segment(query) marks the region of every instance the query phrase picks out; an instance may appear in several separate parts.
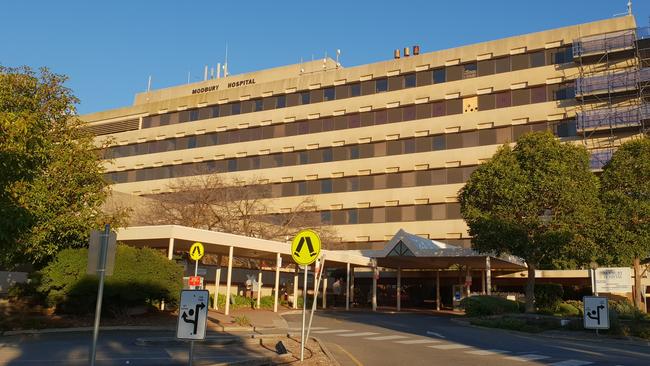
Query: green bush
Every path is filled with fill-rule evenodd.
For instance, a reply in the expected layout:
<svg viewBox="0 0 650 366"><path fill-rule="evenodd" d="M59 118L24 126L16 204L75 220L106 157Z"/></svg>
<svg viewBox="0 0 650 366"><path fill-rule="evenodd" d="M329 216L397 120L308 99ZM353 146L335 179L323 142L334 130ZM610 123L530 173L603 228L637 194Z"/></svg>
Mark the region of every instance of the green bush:
<svg viewBox="0 0 650 366"><path fill-rule="evenodd" d="M582 317L584 313L584 305L582 301L578 300L567 300L562 303L570 305L572 306L578 310L578 312L577 316L581 316Z"/></svg>
<svg viewBox="0 0 650 366"><path fill-rule="evenodd" d="M256 303L256 299L251 298L238 295L231 294L230 299L230 309L234 310L238 309L247 308L252 308ZM218 305L219 309L225 309L226 298L225 294L219 294L218 299ZM214 294L210 294L210 305L212 306L214 302Z"/></svg>
<svg viewBox="0 0 650 366"><path fill-rule="evenodd" d="M182 286L183 270L181 266L169 260L162 254L150 248L135 248L119 244L117 248L113 275L105 278L103 309L112 315L125 314L128 308L139 306L146 306L163 300L172 306L177 304ZM67 249L59 252L53 261L39 272L41 277L37 290L46 297L49 306L54 306L58 312L81 314L94 312L98 283L98 276L85 274L88 252L86 248L81 249Z"/></svg>
<svg viewBox="0 0 650 366"><path fill-rule="evenodd" d="M558 308L557 314L561 315L562 316L580 316L582 312L577 308L571 304L570 304L566 302L561 302Z"/></svg>
<svg viewBox="0 0 650 366"><path fill-rule="evenodd" d="M558 311L559 307L562 302L562 298L564 293L562 285L558 284L551 283L547 284L536 284L534 292L535 292L535 299L537 308L540 309L544 312L554 313Z"/></svg>
<svg viewBox="0 0 650 366"><path fill-rule="evenodd" d="M623 299L619 300L609 300L608 303L610 309L617 313L618 316L623 319L638 319L643 317L643 313L642 313L637 309L634 306L628 299Z"/></svg>
<svg viewBox="0 0 650 366"><path fill-rule="evenodd" d="M518 302L509 300L500 297L486 296L480 295L482 296L474 296L466 298L461 301L461 306L465 311L466 315L471 316L485 316L502 314L507 313L518 313L520 308Z"/></svg>

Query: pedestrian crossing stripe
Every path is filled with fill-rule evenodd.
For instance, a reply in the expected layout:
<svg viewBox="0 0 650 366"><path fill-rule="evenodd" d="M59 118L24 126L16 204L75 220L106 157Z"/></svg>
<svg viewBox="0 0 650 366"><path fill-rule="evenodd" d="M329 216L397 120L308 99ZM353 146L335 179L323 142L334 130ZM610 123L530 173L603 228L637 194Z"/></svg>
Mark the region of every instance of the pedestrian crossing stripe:
<svg viewBox="0 0 650 366"><path fill-rule="evenodd" d="M293 239L291 247L291 254L293 259L297 264L305 266L309 265L316 261L321 251L321 241L317 233L312 230L307 229L299 232Z"/></svg>

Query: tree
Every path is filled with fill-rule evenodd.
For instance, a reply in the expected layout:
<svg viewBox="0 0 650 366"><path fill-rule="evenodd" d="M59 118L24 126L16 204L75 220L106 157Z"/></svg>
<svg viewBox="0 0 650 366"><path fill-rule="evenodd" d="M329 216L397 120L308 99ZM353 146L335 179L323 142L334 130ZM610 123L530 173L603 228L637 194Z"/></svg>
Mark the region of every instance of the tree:
<svg viewBox="0 0 650 366"><path fill-rule="evenodd" d="M614 153L610 161L605 165L601 176L602 188L601 198L605 208L608 234L606 244L610 255L606 260L616 265L628 266L633 263L635 274L635 289L634 300L636 308L642 309L642 300L640 287L640 259L650 258L650 138L644 137L626 142Z"/></svg>
<svg viewBox="0 0 650 366"><path fill-rule="evenodd" d="M270 185L261 183L261 179L242 180L237 178L225 179L219 174L201 174L188 178L178 179L168 185L169 193L152 196L149 204L142 216L144 223L152 225L173 224L272 240L284 241L304 228L317 228L325 245L333 243L334 234L331 228L322 226L320 222L320 214L314 210L315 204L311 197L297 199L295 205L285 212L277 213L274 199L270 198Z"/></svg>
<svg viewBox="0 0 650 366"><path fill-rule="evenodd" d="M601 209L598 197L598 179L589 171L589 157L585 148L559 142L548 131L522 135L513 149L507 144L501 146L492 159L475 170L459 194L462 214L469 227L473 248L479 252L500 254L505 253L517 256L525 260L528 267L528 276L526 288L526 312L535 312L534 286L536 269L559 266L567 261L576 264L588 263L596 247L588 234L601 215Z"/></svg>
<svg viewBox="0 0 650 366"><path fill-rule="evenodd" d="M108 219L102 215L100 208L108 193L101 162L92 142L92 137L81 128L82 122L77 118L74 105L78 101L64 84L66 77L54 74L43 68L37 73L27 67L17 68L0 67L0 248L0 266L11 267L20 263L29 263L40 266L46 263L62 248L86 246L89 230Z"/></svg>

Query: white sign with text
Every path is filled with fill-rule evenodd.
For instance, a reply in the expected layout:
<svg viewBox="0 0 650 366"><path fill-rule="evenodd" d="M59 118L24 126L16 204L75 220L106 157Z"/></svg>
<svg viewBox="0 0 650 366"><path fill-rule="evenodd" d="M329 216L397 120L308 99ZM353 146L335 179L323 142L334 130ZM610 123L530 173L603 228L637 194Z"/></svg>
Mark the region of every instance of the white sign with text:
<svg viewBox="0 0 650 366"><path fill-rule="evenodd" d="M595 270L595 290L599 293L627 293L632 292L632 275L631 268L627 267L618 267L614 268L599 268Z"/></svg>

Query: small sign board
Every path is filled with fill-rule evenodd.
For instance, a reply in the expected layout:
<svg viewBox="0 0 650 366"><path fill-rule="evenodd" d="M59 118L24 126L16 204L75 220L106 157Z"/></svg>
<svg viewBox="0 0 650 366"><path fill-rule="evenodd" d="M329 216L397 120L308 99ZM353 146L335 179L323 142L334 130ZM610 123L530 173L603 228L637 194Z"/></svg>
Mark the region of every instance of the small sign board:
<svg viewBox="0 0 650 366"><path fill-rule="evenodd" d="M205 336L207 321L209 298L209 292L206 290L182 290L180 298L179 315L177 326L177 332L176 336L178 339L197 340L203 340Z"/></svg>
<svg viewBox="0 0 650 366"><path fill-rule="evenodd" d="M595 282L596 280L595 288L598 293L632 293L632 275L631 268L627 267L616 267L614 268L597 268L595 271Z"/></svg>
<svg viewBox="0 0 650 366"><path fill-rule="evenodd" d="M96 274L100 266L100 259L102 243L104 239L104 231L96 230L92 230L90 234L87 267L87 274ZM105 275L109 276L113 274L116 250L116 232L110 231L108 239L108 245L106 253L106 262Z"/></svg>
<svg viewBox="0 0 650 366"><path fill-rule="evenodd" d="M188 285L191 286L197 287L201 286L202 282L202 278L199 276L190 276L188 281Z"/></svg>
<svg viewBox="0 0 650 366"><path fill-rule="evenodd" d="M189 252L191 259L196 261L200 260L203 256L205 252L203 244L199 242L195 242L190 248Z"/></svg>
<svg viewBox="0 0 650 366"><path fill-rule="evenodd" d="M305 266L312 264L319 256L321 249L321 241L317 233L312 230L301 230L294 238L292 242L291 249L292 257L297 264Z"/></svg>
<svg viewBox="0 0 650 366"><path fill-rule="evenodd" d="M584 329L609 329L610 327L608 305L608 301L606 297L590 296L583 297L584 311Z"/></svg>

